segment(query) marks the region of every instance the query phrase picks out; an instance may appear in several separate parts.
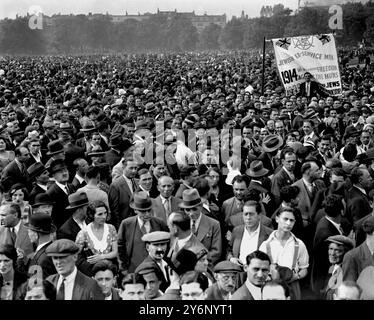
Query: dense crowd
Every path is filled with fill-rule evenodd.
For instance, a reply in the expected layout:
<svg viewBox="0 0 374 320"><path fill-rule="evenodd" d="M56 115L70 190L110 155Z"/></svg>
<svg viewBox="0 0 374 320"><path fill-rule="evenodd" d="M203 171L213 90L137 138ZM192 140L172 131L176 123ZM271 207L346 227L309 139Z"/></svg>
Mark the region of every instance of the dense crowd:
<svg viewBox="0 0 374 320"><path fill-rule="evenodd" d="M264 85L262 93L262 60L259 52L203 53L57 57L4 57L0 62L0 294L0 300L93 300L153 300L227 300L374 299L374 135L374 65L370 63L370 56L362 50L344 48L340 53L340 70L343 90L341 95L331 97L310 82L312 75L305 75L305 81L296 95L286 96L277 74L272 54L266 54ZM360 65L349 65L350 59L361 54Z"/></svg>

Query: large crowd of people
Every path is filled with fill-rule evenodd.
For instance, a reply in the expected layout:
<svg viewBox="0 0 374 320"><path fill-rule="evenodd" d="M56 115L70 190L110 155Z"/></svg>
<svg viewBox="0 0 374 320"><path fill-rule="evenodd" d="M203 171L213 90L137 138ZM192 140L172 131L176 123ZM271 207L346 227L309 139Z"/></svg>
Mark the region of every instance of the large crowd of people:
<svg viewBox="0 0 374 320"><path fill-rule="evenodd" d="M357 66L348 63L357 49L344 48L340 53L341 95L329 96L326 92L308 84L312 75L305 75L306 85L296 95L286 95L279 79L272 54L266 56L264 83L262 88L262 60L258 52L159 54L101 56L3 57L0 65L0 300L335 300L374 300L374 67L367 54Z"/></svg>

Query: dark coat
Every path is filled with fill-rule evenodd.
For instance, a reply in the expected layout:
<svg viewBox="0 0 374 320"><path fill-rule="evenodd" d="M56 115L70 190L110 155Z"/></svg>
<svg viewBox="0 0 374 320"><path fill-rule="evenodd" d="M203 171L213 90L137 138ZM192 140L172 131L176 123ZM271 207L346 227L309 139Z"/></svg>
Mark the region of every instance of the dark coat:
<svg viewBox="0 0 374 320"><path fill-rule="evenodd" d="M366 234L363 229L363 224L365 220L373 215L371 212L370 214L360 219L355 222L354 227L355 235L356 247L362 244L366 239Z"/></svg>
<svg viewBox="0 0 374 320"><path fill-rule="evenodd" d="M73 292L72 296L72 300L104 300L104 297L96 281L89 277L85 275L78 270L77 273L74 284ZM54 274L46 279L50 282L57 288L58 278L59 280L59 274Z"/></svg>
<svg viewBox="0 0 374 320"><path fill-rule="evenodd" d="M58 229L57 234L57 239L67 239L71 240L75 242L77 235L81 229L78 225L74 220L72 216Z"/></svg>
<svg viewBox="0 0 374 320"><path fill-rule="evenodd" d="M22 173L14 159L13 161L8 164L3 170L1 176L1 184L3 185L4 189L5 192L9 192L12 185L16 184L17 183L21 183L26 186L28 185L29 180L26 168L25 166L25 171L26 172Z"/></svg>
<svg viewBox="0 0 374 320"><path fill-rule="evenodd" d="M47 193L55 204L53 207L51 216L56 227L59 228L67 221L70 216L71 216L72 212L64 209L69 205L68 196L61 188L56 185L58 184L53 184L47 191ZM74 193L76 189L70 184L68 184L68 189L70 190L69 194Z"/></svg>
<svg viewBox="0 0 374 320"><path fill-rule="evenodd" d="M188 189L188 188L185 184L181 183L179 186L179 187L175 195L176 198L182 199L182 197L183 191Z"/></svg>
<svg viewBox="0 0 374 320"><path fill-rule="evenodd" d="M167 218L164 205L162 204L162 200L160 196L156 197L158 198L152 199L153 205L153 212L154 216L160 219L165 223L167 223ZM182 200L173 196L171 196L171 211L169 212L174 212L180 210L178 204L182 202Z"/></svg>
<svg viewBox="0 0 374 320"><path fill-rule="evenodd" d="M29 267L36 265L40 266L42 269L43 275L43 279L46 279L47 277L56 273L56 270L51 258L51 257L47 256L45 252L47 248L52 242L49 242L51 243L45 245L38 251L34 254L29 263Z"/></svg>
<svg viewBox="0 0 374 320"><path fill-rule="evenodd" d="M281 202L280 195L280 189L286 186L292 185L295 181L291 179L287 172L282 168L273 176L272 181L271 193L272 193L275 199L275 203L278 207L282 201Z"/></svg>
<svg viewBox="0 0 374 320"><path fill-rule="evenodd" d="M361 273L366 267L370 266L374 266L374 258L371 253L365 241L359 246L347 252L344 257L342 266L343 272L343 281L351 281L356 282L359 277Z"/></svg>
<svg viewBox="0 0 374 320"><path fill-rule="evenodd" d="M217 283L215 283L212 286L208 287L207 291L206 289L206 295L207 295L205 300L208 300L221 301L225 300L220 289L219 288Z"/></svg>
<svg viewBox="0 0 374 320"><path fill-rule="evenodd" d="M123 220L133 215L133 211L129 206L132 195L131 191L124 177L122 175L121 177L112 182L112 184L110 185L108 197L111 213L112 218L111 223L118 228L122 220Z"/></svg>
<svg viewBox="0 0 374 320"><path fill-rule="evenodd" d="M118 254L120 270L128 270L130 273L135 271L136 267L147 257L148 253L145 244L141 239L143 235L138 223L138 216L134 216L123 220L120 225L118 232ZM151 216L150 222L151 228L150 232L157 231L164 231L168 232L169 230L167 226L164 222L157 218Z"/></svg>
<svg viewBox="0 0 374 320"><path fill-rule="evenodd" d="M348 191L347 200L347 204L346 215L350 222L355 222L360 219L369 214L372 210L368 197L364 194L357 188L354 186Z"/></svg>
<svg viewBox="0 0 374 320"><path fill-rule="evenodd" d="M248 289L245 283L235 291L231 298L231 300L254 300L253 296L252 295Z"/></svg>
<svg viewBox="0 0 374 320"><path fill-rule="evenodd" d="M326 93L325 93L321 90L320 85L319 83L314 81L310 81L310 89L309 91L310 95L307 95L306 85L305 82L301 83L299 89L297 96L310 98L313 97L318 97L318 96L322 97L326 97Z"/></svg>
<svg viewBox="0 0 374 320"><path fill-rule="evenodd" d="M105 162L109 164L111 170L121 159L122 155L116 151L112 149L111 149L107 151L106 151L104 156Z"/></svg>
<svg viewBox="0 0 374 320"><path fill-rule="evenodd" d="M41 193L46 193L46 191L36 184L34 184L34 186L29 196L29 202L30 204L34 204L35 203L35 199L36 195L40 194Z"/></svg>
<svg viewBox="0 0 374 320"><path fill-rule="evenodd" d="M164 275L164 274L159 265L157 262L148 255L143 261L142 263L153 263L156 267L158 270L160 275L162 275L162 277L160 287L160 289L163 293L170 285L170 281L169 276L168 277L167 279ZM169 270L165 270L168 276L169 274ZM165 267L168 268L168 267L169 266Z"/></svg>
<svg viewBox="0 0 374 320"><path fill-rule="evenodd" d="M78 179L74 176L74 177L71 183L74 187L77 190L87 185L86 181L82 181L82 183L80 183Z"/></svg>

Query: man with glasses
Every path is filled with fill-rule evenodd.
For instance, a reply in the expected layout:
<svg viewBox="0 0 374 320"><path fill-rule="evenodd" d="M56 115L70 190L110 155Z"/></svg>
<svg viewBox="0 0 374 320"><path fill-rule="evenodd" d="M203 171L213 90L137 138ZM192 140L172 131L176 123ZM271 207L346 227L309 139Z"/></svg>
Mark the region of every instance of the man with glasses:
<svg viewBox="0 0 374 320"><path fill-rule="evenodd" d="M211 286L207 289L206 294L207 295L206 300L229 300L236 289L236 286L238 273L242 271L241 267L229 261L222 261L215 266L213 270L215 274L214 275L216 282Z"/></svg>
<svg viewBox="0 0 374 320"><path fill-rule="evenodd" d="M118 254L120 270L123 274L134 272L137 266L141 264L148 255L145 243L141 240L143 235L155 231L168 231L167 225L159 219L153 216L152 209L153 204L151 199L145 191L134 192L134 196L130 206L137 215L124 219L121 223L118 233Z"/></svg>

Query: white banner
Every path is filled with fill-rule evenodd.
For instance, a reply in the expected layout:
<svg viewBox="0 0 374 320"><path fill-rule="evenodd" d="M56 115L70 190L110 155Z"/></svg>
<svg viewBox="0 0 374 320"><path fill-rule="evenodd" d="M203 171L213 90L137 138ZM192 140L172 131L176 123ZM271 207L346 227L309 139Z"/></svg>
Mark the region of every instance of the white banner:
<svg viewBox="0 0 374 320"><path fill-rule="evenodd" d="M333 34L322 34L317 35L293 37L289 37L277 39L272 39L278 71L282 82L288 95L298 93L300 84L305 82L304 77L305 72L309 72L313 76L312 81L318 82L325 92L330 95L338 95L342 93L342 88L338 62L338 58Z"/></svg>

